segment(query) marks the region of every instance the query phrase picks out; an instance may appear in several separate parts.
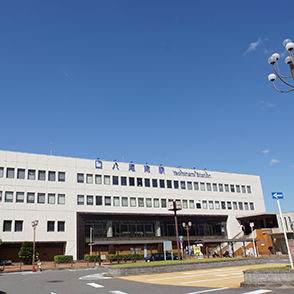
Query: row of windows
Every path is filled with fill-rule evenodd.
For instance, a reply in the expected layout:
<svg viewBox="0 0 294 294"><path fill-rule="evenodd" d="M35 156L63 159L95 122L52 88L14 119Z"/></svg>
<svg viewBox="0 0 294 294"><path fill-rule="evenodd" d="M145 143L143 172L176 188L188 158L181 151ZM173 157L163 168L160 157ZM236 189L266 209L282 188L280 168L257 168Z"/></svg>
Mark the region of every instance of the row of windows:
<svg viewBox="0 0 294 294"><path fill-rule="evenodd" d="M29 203L33 203L46 204L44 203L52 204L56 204L64 205L65 203L65 194L60 194L48 193L46 198L46 193L34 193L28 192L26 193L22 192L18 192L6 191L4 194L4 202L8 202L25 203L23 202ZM2 191L0 191L0 201L2 201Z"/></svg>
<svg viewBox="0 0 294 294"><path fill-rule="evenodd" d="M11 220L4 220L3 223L3 232L11 232L12 230L12 225L13 221ZM15 220L14 223L14 232L22 232L23 230L23 220ZM47 232L55 232L55 221L47 221ZM57 221L57 232L65 232L65 221Z"/></svg>
<svg viewBox="0 0 294 294"><path fill-rule="evenodd" d="M28 169L28 170L21 168L16 168L18 169L8 167L7 169L6 167L6 178L14 179L16 175L17 180L18 179L22 179L35 180L37 179L41 181L45 181L46 179L46 171L44 170L39 170L37 171L33 169ZM65 172L48 171L47 173L47 177L48 181L56 181L56 174L57 176L57 180L60 182L65 182ZM0 166L0 178L4 178L4 168Z"/></svg>
<svg viewBox="0 0 294 294"><path fill-rule="evenodd" d="M251 193L251 186L229 184L215 183L210 183L186 181L171 180L143 178L138 178L122 176L119 179L119 176L112 176L112 181L111 180L111 176L107 175L104 175L103 180L103 185L109 185L112 183L112 185L131 186L143 187L143 183L145 187L177 189L182 189L206 191L224 192ZM102 184L102 175L97 175L89 174L77 173L77 182L80 183L94 184L94 175L95 177L95 184Z"/></svg>
<svg viewBox="0 0 294 294"><path fill-rule="evenodd" d="M167 201L174 201L171 199L148 198L138 197L134 197L102 196L95 196L95 201L96 206L111 206L134 207L167 208ZM182 205L183 209L206 209L239 210L254 210L254 202L220 201L210 201L204 200L200 201L190 200L182 200ZM94 195L77 195L77 205L94 205Z"/></svg>

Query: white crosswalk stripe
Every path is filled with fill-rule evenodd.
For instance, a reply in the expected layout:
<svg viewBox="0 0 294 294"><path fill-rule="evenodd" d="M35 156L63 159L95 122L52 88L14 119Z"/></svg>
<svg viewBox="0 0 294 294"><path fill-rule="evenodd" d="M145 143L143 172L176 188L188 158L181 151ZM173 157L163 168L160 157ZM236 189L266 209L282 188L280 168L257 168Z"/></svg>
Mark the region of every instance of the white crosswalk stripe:
<svg viewBox="0 0 294 294"><path fill-rule="evenodd" d="M272 292L272 290L260 289L259 290L255 290L255 291L240 293L243 294L260 294Z"/></svg>
<svg viewBox="0 0 294 294"><path fill-rule="evenodd" d="M115 294L128 294L128 293L117 290L113 291L109 291L110 293Z"/></svg>
<svg viewBox="0 0 294 294"><path fill-rule="evenodd" d="M95 288L102 288L105 286L94 283L88 283L86 284Z"/></svg>
<svg viewBox="0 0 294 294"><path fill-rule="evenodd" d="M229 289L229 287L222 287L224 288L219 288L204 290L195 292L187 293L185 294L198 294L212 292L224 290Z"/></svg>

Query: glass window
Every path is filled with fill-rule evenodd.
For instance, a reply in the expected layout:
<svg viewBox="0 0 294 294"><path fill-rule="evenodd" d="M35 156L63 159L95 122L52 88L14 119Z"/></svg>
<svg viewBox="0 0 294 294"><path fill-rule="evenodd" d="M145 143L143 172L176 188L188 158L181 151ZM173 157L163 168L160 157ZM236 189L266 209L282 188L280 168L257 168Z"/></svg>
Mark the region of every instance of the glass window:
<svg viewBox="0 0 294 294"><path fill-rule="evenodd" d="M236 191L237 193L241 193L240 185L236 185Z"/></svg>
<svg viewBox="0 0 294 294"><path fill-rule="evenodd" d="M0 191L0 201L2 201L2 191Z"/></svg>
<svg viewBox="0 0 294 294"><path fill-rule="evenodd" d="M137 178L137 185L138 187L142 187L143 185L143 179L141 178Z"/></svg>
<svg viewBox="0 0 294 294"><path fill-rule="evenodd" d="M245 202L244 205L245 210L249 210L248 202Z"/></svg>
<svg viewBox="0 0 294 294"><path fill-rule="evenodd" d="M28 170L28 180L35 180L35 170Z"/></svg>
<svg viewBox="0 0 294 294"><path fill-rule="evenodd" d="M229 192L229 185L227 184L223 185L225 186L225 192Z"/></svg>
<svg viewBox="0 0 294 294"><path fill-rule="evenodd" d="M206 183L207 189L207 191L211 191L211 183Z"/></svg>
<svg viewBox="0 0 294 294"><path fill-rule="evenodd" d="M152 203L151 198L146 198L146 207L152 207Z"/></svg>
<svg viewBox="0 0 294 294"><path fill-rule="evenodd" d="M187 186L188 190L192 190L192 182L187 182Z"/></svg>
<svg viewBox="0 0 294 294"><path fill-rule="evenodd" d="M223 192L224 191L223 188L223 184L219 184L219 192Z"/></svg>
<svg viewBox="0 0 294 294"><path fill-rule="evenodd" d="M58 181L61 182L65 182L65 172L58 172Z"/></svg>
<svg viewBox="0 0 294 294"><path fill-rule="evenodd" d="M48 176L48 180L51 181L55 181L55 173L56 175L55 171L49 171Z"/></svg>
<svg viewBox="0 0 294 294"><path fill-rule="evenodd" d="M165 180L162 179L158 180L160 181L160 188L165 188Z"/></svg>
<svg viewBox="0 0 294 294"><path fill-rule="evenodd" d="M14 178L14 168L7 168L6 174L6 178Z"/></svg>
<svg viewBox="0 0 294 294"><path fill-rule="evenodd" d="M154 207L158 208L159 206L159 200L160 199L156 198L154 200Z"/></svg>
<svg viewBox="0 0 294 294"><path fill-rule="evenodd" d="M122 197L122 205L123 207L127 207L128 205L128 198L126 197Z"/></svg>
<svg viewBox="0 0 294 294"><path fill-rule="evenodd" d="M133 177L129 177L129 186L135 186L135 178Z"/></svg>
<svg viewBox="0 0 294 294"><path fill-rule="evenodd" d="M254 203L251 202L250 205L250 210L254 210Z"/></svg>
<svg viewBox="0 0 294 294"><path fill-rule="evenodd" d="M179 189L179 183L176 179L174 182L174 189Z"/></svg>
<svg viewBox="0 0 294 294"><path fill-rule="evenodd" d="M136 207L136 198L135 197L131 197L130 200L130 206L132 207Z"/></svg>
<svg viewBox="0 0 294 294"><path fill-rule="evenodd" d="M199 183L198 182L194 182L194 190L199 190Z"/></svg>
<svg viewBox="0 0 294 294"><path fill-rule="evenodd" d="M166 208L167 207L167 203L166 199L161 199L161 206L162 208Z"/></svg>
<svg viewBox="0 0 294 294"><path fill-rule="evenodd" d="M209 209L214 209L214 202L213 201L209 201Z"/></svg>
<svg viewBox="0 0 294 294"><path fill-rule="evenodd" d="M113 206L119 206L119 197L113 197Z"/></svg>
<svg viewBox="0 0 294 294"><path fill-rule="evenodd" d="M181 182L181 189L186 189L186 185L185 181L181 181L180 184Z"/></svg>
<svg viewBox="0 0 294 294"><path fill-rule="evenodd" d="M37 203L42 204L46 203L45 202L45 193L38 193L38 196Z"/></svg>
<svg viewBox="0 0 294 294"><path fill-rule="evenodd" d="M93 184L93 175L91 174L87 174L86 177L86 183L89 184Z"/></svg>
<svg viewBox="0 0 294 294"><path fill-rule="evenodd" d="M202 204L203 209L207 209L208 207L207 206L207 202L208 201L204 200L203 199Z"/></svg>
<svg viewBox="0 0 294 294"><path fill-rule="evenodd" d="M206 183L202 182L201 181L200 186L201 191L205 191L205 184Z"/></svg>
<svg viewBox="0 0 294 294"><path fill-rule="evenodd" d="M126 186L127 184L127 178L124 176L122 176L121 179L121 184L122 186Z"/></svg>
<svg viewBox="0 0 294 294"><path fill-rule="evenodd" d="M11 228L12 222L11 220L4 220L3 223L3 232L11 232Z"/></svg>
<svg viewBox="0 0 294 294"><path fill-rule="evenodd" d="M47 221L47 232L54 232L55 228L54 230L55 222L56 221Z"/></svg>
<svg viewBox="0 0 294 294"><path fill-rule="evenodd" d="M80 173L78 173L77 176L77 182L80 183L84 183L84 174Z"/></svg>
<svg viewBox="0 0 294 294"><path fill-rule="evenodd" d="M6 191L5 194L5 202L13 202L13 192L10 192Z"/></svg>
<svg viewBox="0 0 294 294"><path fill-rule="evenodd" d="M235 191L235 186L231 184L230 187L231 192L234 193Z"/></svg>
<svg viewBox="0 0 294 294"><path fill-rule="evenodd" d="M105 206L111 206L111 197L109 196L105 196Z"/></svg>
<svg viewBox="0 0 294 294"><path fill-rule="evenodd" d="M231 202L228 201L227 204L227 208L228 210L232 210L232 206Z"/></svg>
<svg viewBox="0 0 294 294"><path fill-rule="evenodd" d="M158 187L157 179L152 179L152 187L155 187L153 188Z"/></svg>
<svg viewBox="0 0 294 294"><path fill-rule="evenodd" d="M87 195L87 205L93 205L93 196L91 195Z"/></svg>
<svg viewBox="0 0 294 294"><path fill-rule="evenodd" d="M138 198L138 206L140 207L144 207L144 198Z"/></svg>
<svg viewBox="0 0 294 294"><path fill-rule="evenodd" d="M219 201L215 201L215 209L219 210L220 208L220 202Z"/></svg>
<svg viewBox="0 0 294 294"><path fill-rule="evenodd" d="M114 185L118 185L119 183L119 177L117 176L113 176L112 179L112 184Z"/></svg>
<svg viewBox="0 0 294 294"><path fill-rule="evenodd" d="M23 203L24 201L24 192L16 192L16 202L19 203Z"/></svg>
<svg viewBox="0 0 294 294"><path fill-rule="evenodd" d="M146 178L144 179L145 183L145 187L150 187L150 179L148 178Z"/></svg>
<svg viewBox="0 0 294 294"><path fill-rule="evenodd" d="M170 189L172 188L172 181L171 180L167 180L167 188Z"/></svg>
<svg viewBox="0 0 294 294"><path fill-rule="evenodd" d="M46 177L46 171L42 170L39 170L38 173L38 180L40 180L45 181Z"/></svg>
<svg viewBox="0 0 294 294"><path fill-rule="evenodd" d="M27 193L27 203L34 203L35 194L33 193Z"/></svg>
<svg viewBox="0 0 294 294"><path fill-rule="evenodd" d="M84 195L78 195L77 198L77 204L80 205L84 205Z"/></svg>
<svg viewBox="0 0 294 294"><path fill-rule="evenodd" d="M201 202L199 201L200 202L196 202L196 207L197 209L201 209Z"/></svg>
<svg viewBox="0 0 294 294"><path fill-rule="evenodd" d="M4 168L2 167L0 167L0 178L3 178Z"/></svg>
<svg viewBox="0 0 294 294"><path fill-rule="evenodd" d="M58 194L58 204L63 205L65 204L65 194Z"/></svg>
<svg viewBox="0 0 294 294"><path fill-rule="evenodd" d="M226 208L226 202L225 201L221 201L221 207L224 211Z"/></svg>
<svg viewBox="0 0 294 294"><path fill-rule="evenodd" d="M216 192L217 190L217 184L215 183L213 183L213 191Z"/></svg>
<svg viewBox="0 0 294 294"><path fill-rule="evenodd" d="M102 184L102 176L100 175L95 175L95 184Z"/></svg>
<svg viewBox="0 0 294 294"><path fill-rule="evenodd" d="M104 178L104 185L110 185L110 176L109 175L105 175Z"/></svg>
<svg viewBox="0 0 294 294"><path fill-rule="evenodd" d="M251 193L251 186L247 186L247 193Z"/></svg>
<svg viewBox="0 0 294 294"><path fill-rule="evenodd" d="M242 192L242 193L246 193L246 190L244 185L241 186Z"/></svg>
<svg viewBox="0 0 294 294"><path fill-rule="evenodd" d="M65 232L65 221L58 221L58 226L57 231L60 232Z"/></svg>
<svg viewBox="0 0 294 294"><path fill-rule="evenodd" d="M20 179L25 179L25 169L18 169L17 172L17 178Z"/></svg>
<svg viewBox="0 0 294 294"><path fill-rule="evenodd" d="M241 202L238 203L239 206L239 210L243 210L243 203Z"/></svg>
<svg viewBox="0 0 294 294"><path fill-rule="evenodd" d="M52 193L48 194L48 204L55 204L55 194L50 194Z"/></svg>
<svg viewBox="0 0 294 294"><path fill-rule="evenodd" d="M15 222L15 226L14 231L17 232L22 232L23 228L23 221L21 220L16 220Z"/></svg>
<svg viewBox="0 0 294 294"><path fill-rule="evenodd" d="M188 207L188 201L186 200L184 200L182 201L183 209L187 209Z"/></svg>
<svg viewBox="0 0 294 294"><path fill-rule="evenodd" d="M194 209L195 208L194 201L195 200L189 200L189 207L190 209Z"/></svg>
<svg viewBox="0 0 294 294"><path fill-rule="evenodd" d="M96 196L96 205L98 206L102 206L102 196Z"/></svg>
<svg viewBox="0 0 294 294"><path fill-rule="evenodd" d="M233 202L233 208L234 210L238 210L237 202Z"/></svg>

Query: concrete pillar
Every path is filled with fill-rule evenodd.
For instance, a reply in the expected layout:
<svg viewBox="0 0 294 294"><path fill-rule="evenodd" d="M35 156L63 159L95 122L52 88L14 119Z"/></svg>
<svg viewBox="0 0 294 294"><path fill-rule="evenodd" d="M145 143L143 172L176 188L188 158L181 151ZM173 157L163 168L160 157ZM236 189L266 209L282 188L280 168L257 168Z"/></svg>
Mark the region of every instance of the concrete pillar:
<svg viewBox="0 0 294 294"><path fill-rule="evenodd" d="M156 221L155 224L155 236L157 237L161 237L161 232L160 221Z"/></svg>
<svg viewBox="0 0 294 294"><path fill-rule="evenodd" d="M112 221L107 221L107 237L113 237L113 236Z"/></svg>

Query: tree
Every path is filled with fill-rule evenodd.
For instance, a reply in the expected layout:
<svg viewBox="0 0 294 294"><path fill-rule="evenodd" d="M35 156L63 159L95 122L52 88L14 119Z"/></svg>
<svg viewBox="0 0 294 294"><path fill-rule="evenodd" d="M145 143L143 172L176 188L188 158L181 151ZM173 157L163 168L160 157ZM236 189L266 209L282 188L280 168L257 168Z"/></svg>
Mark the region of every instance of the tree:
<svg viewBox="0 0 294 294"><path fill-rule="evenodd" d="M29 241L24 241L26 242L23 242L20 250L18 254L20 258L22 258L24 260L24 264L30 264L32 263L33 253L33 242ZM38 256L38 253L34 254L37 256Z"/></svg>

